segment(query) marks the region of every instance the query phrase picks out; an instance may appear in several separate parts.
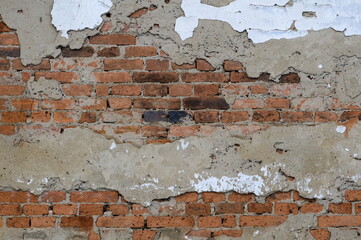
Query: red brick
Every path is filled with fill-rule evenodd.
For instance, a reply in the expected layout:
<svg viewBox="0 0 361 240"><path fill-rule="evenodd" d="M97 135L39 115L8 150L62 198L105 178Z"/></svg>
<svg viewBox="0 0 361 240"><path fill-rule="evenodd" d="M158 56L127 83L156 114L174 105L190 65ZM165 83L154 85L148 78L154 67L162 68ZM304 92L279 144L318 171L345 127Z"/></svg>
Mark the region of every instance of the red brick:
<svg viewBox="0 0 361 240"><path fill-rule="evenodd" d="M81 204L79 207L79 215L88 215L86 216L93 215L102 215L103 213L103 204Z"/></svg>
<svg viewBox="0 0 361 240"><path fill-rule="evenodd" d="M279 96L286 96L295 95L299 96L301 94L302 90L302 86L299 84L275 84L271 86L269 91L272 95Z"/></svg>
<svg viewBox="0 0 361 240"><path fill-rule="evenodd" d="M0 45L18 45L20 44L18 38L16 34L0 34Z"/></svg>
<svg viewBox="0 0 361 240"><path fill-rule="evenodd" d="M118 192L114 191L99 191L97 192L71 192L70 195L70 200L73 202L89 203L106 202L117 202L118 200Z"/></svg>
<svg viewBox="0 0 361 240"><path fill-rule="evenodd" d="M204 202L209 203L221 202L225 201L226 197L224 193L208 192L203 192L202 194L202 198Z"/></svg>
<svg viewBox="0 0 361 240"><path fill-rule="evenodd" d="M161 99L147 98L144 98L140 99L136 99L134 102L134 106L135 108L146 109L170 109L175 110L180 109L181 103L180 104L180 99Z"/></svg>
<svg viewBox="0 0 361 240"><path fill-rule="evenodd" d="M1 71L5 70L5 71L10 69L10 60L6 59L0 59L0 70L3 70Z"/></svg>
<svg viewBox="0 0 361 240"><path fill-rule="evenodd" d="M192 239L192 237L196 237L196 238L198 237L210 239L212 234L212 232L208 230L193 230L187 233L187 237L191 237L189 238Z"/></svg>
<svg viewBox="0 0 361 240"><path fill-rule="evenodd" d="M49 206L47 205L34 205L26 204L28 205L24 205L24 214L27 215L47 215L49 212Z"/></svg>
<svg viewBox="0 0 361 240"><path fill-rule="evenodd" d="M199 127L197 126L171 126L169 132L170 135L180 137L184 137L193 136L197 134L199 130Z"/></svg>
<svg viewBox="0 0 361 240"><path fill-rule="evenodd" d="M199 217L198 220L198 227L201 228L217 228L222 226L222 217L216 216L207 216L205 217Z"/></svg>
<svg viewBox="0 0 361 240"><path fill-rule="evenodd" d="M132 133L139 134L140 130L139 126L117 126L114 130L115 133L117 134Z"/></svg>
<svg viewBox="0 0 361 240"><path fill-rule="evenodd" d="M259 214L268 213L272 213L272 204L270 203L248 203L248 212L256 213Z"/></svg>
<svg viewBox="0 0 361 240"><path fill-rule="evenodd" d="M197 203L186 204L186 214L189 215L210 215L211 213L211 206L209 204Z"/></svg>
<svg viewBox="0 0 361 240"><path fill-rule="evenodd" d="M157 55L157 51L154 47L150 46L133 46L129 47L126 47L125 52L125 56L126 58L139 57L144 57L155 56Z"/></svg>
<svg viewBox="0 0 361 240"><path fill-rule="evenodd" d="M275 122L280 120L279 112L275 111L254 111L253 116L253 121L260 122Z"/></svg>
<svg viewBox="0 0 361 240"><path fill-rule="evenodd" d="M295 203L276 203L274 207L275 214L281 215L298 214L298 205Z"/></svg>
<svg viewBox="0 0 361 240"><path fill-rule="evenodd" d="M269 108L286 109L290 108L290 100L286 99L270 98L269 97L266 101L266 107Z"/></svg>
<svg viewBox="0 0 361 240"><path fill-rule="evenodd" d="M287 200L291 199L291 192L277 192L272 194L266 198L266 201L270 201L271 202Z"/></svg>
<svg viewBox="0 0 361 240"><path fill-rule="evenodd" d="M241 216L240 219L240 225L241 227L248 226L252 226L257 227L255 226L264 227L274 227L279 225L283 223L287 220L287 216L271 216L266 215L262 216Z"/></svg>
<svg viewBox="0 0 361 240"><path fill-rule="evenodd" d="M251 109L249 108L256 109L264 108L266 107L266 103L265 103L264 99L237 99L239 100L235 100L233 105L232 108L237 109Z"/></svg>
<svg viewBox="0 0 361 240"><path fill-rule="evenodd" d="M133 59L129 60L121 59L105 59L104 62L104 70L108 71L111 70L141 70L144 68L143 65L143 60L139 59Z"/></svg>
<svg viewBox="0 0 361 240"><path fill-rule="evenodd" d="M133 74L133 81L136 82L144 83L149 82L157 82L161 83L178 82L179 80L179 78L178 73L170 72L136 72L134 73Z"/></svg>
<svg viewBox="0 0 361 240"><path fill-rule="evenodd" d="M97 117L95 112L83 112L81 115L80 120L79 118L79 123L95 123L97 121Z"/></svg>
<svg viewBox="0 0 361 240"><path fill-rule="evenodd" d="M166 217L160 216L152 216L147 218L147 227L152 228L172 227L193 227L194 225L194 221L193 217L181 216Z"/></svg>
<svg viewBox="0 0 361 240"><path fill-rule="evenodd" d="M254 94L268 94L268 90L265 86L261 85L254 85L250 86L251 93Z"/></svg>
<svg viewBox="0 0 361 240"><path fill-rule="evenodd" d="M241 194L234 192L232 192L228 197L228 201L233 202L247 202L254 201L255 198L253 194Z"/></svg>
<svg viewBox="0 0 361 240"><path fill-rule="evenodd" d="M104 48L100 49L97 53L99 57L104 57L108 58L121 56L120 55L120 49L117 47L107 47L109 48ZM105 59L104 63L105 65L105 61L106 61Z"/></svg>
<svg viewBox="0 0 361 240"><path fill-rule="evenodd" d="M225 74L221 73L184 73L183 75L182 73L182 78L183 82L189 82L187 83L196 82L228 82L228 78Z"/></svg>
<svg viewBox="0 0 361 240"><path fill-rule="evenodd" d="M21 215L22 213L22 209L20 205L21 204L1 204L0 207L0 216L10 216Z"/></svg>
<svg viewBox="0 0 361 240"><path fill-rule="evenodd" d="M196 69L200 71L214 71L215 69L207 60L203 59L196 59Z"/></svg>
<svg viewBox="0 0 361 240"><path fill-rule="evenodd" d="M190 202L194 202L198 201L198 193L194 192L188 192L190 193L186 193L175 197L176 202L185 202L189 203Z"/></svg>
<svg viewBox="0 0 361 240"><path fill-rule="evenodd" d="M291 73L283 75L280 78L279 82L282 83L300 83L300 78L297 73Z"/></svg>
<svg viewBox="0 0 361 240"><path fill-rule="evenodd" d="M41 123L49 122L51 119L51 112L47 111L32 111L30 117L31 122L43 122Z"/></svg>
<svg viewBox="0 0 361 240"><path fill-rule="evenodd" d="M72 96L91 96L92 90L93 92L93 87L92 85L74 84L67 84L62 86L63 92L64 90L65 95Z"/></svg>
<svg viewBox="0 0 361 240"><path fill-rule="evenodd" d="M360 214L361 212L361 203L355 203L354 207L355 205L355 212L356 214Z"/></svg>
<svg viewBox="0 0 361 240"><path fill-rule="evenodd" d="M134 36L123 34L114 34L110 35L99 35L91 37L89 42L91 43L89 44L108 45L132 45L136 44L136 39Z"/></svg>
<svg viewBox="0 0 361 240"><path fill-rule="evenodd" d="M65 48L62 49L62 56L65 58L70 58L74 57L79 58L92 57L94 54L94 48L89 46L85 47L83 47L79 49L70 49L69 47Z"/></svg>
<svg viewBox="0 0 361 240"><path fill-rule="evenodd" d="M24 82L28 82L30 79L32 75L30 72L22 72L22 79Z"/></svg>
<svg viewBox="0 0 361 240"><path fill-rule="evenodd" d="M65 110L70 110L75 109L76 105L75 100L73 99L70 99L66 100L42 100L41 105L42 108L44 109L48 109Z"/></svg>
<svg viewBox="0 0 361 240"><path fill-rule="evenodd" d="M215 206L215 213L218 214L240 214L244 213L244 205L241 203L216 203Z"/></svg>
<svg viewBox="0 0 361 240"><path fill-rule="evenodd" d="M219 122L219 113L214 111L202 111L200 112L198 111L193 114L194 115L194 119L196 123L214 123Z"/></svg>
<svg viewBox="0 0 361 240"><path fill-rule="evenodd" d="M95 72L93 73L98 82L107 83L118 83L129 82L131 81L130 74L126 72L107 72L103 73Z"/></svg>
<svg viewBox="0 0 361 240"><path fill-rule="evenodd" d="M7 100L5 99L0 99L0 110L6 110L7 108Z"/></svg>
<svg viewBox="0 0 361 240"><path fill-rule="evenodd" d="M163 127L153 126L145 126L141 127L142 136L147 137L167 137L167 129Z"/></svg>
<svg viewBox="0 0 361 240"><path fill-rule="evenodd" d="M27 117L25 112L2 112L1 115L1 121L4 123L13 123L26 122Z"/></svg>
<svg viewBox="0 0 361 240"><path fill-rule="evenodd" d="M26 217L16 217L14 218L8 218L6 224L7 227L12 228L29 228L30 226L30 218Z"/></svg>
<svg viewBox="0 0 361 240"><path fill-rule="evenodd" d="M58 215L75 215L77 212L77 205L73 204L54 204L53 207L53 214Z"/></svg>
<svg viewBox="0 0 361 240"><path fill-rule="evenodd" d="M130 108L132 104L132 100L128 98L109 98L108 101L110 108L115 109L128 109Z"/></svg>
<svg viewBox="0 0 361 240"><path fill-rule="evenodd" d="M168 86L164 85L155 85L152 84L148 85L144 85L144 96L166 96L168 93Z"/></svg>
<svg viewBox="0 0 361 240"><path fill-rule="evenodd" d="M234 238L238 238L242 236L243 234L243 230L222 230L214 232L214 237L225 236Z"/></svg>
<svg viewBox="0 0 361 240"><path fill-rule="evenodd" d="M147 11L151 10L145 7L143 8L141 8L137 10L131 14L130 13L129 18L139 18L147 13L149 12Z"/></svg>
<svg viewBox="0 0 361 240"><path fill-rule="evenodd" d="M111 211L113 216L122 215L127 215L129 212L129 207L127 205L123 204L112 204L114 205L109 205L107 209L109 211Z"/></svg>
<svg viewBox="0 0 361 240"><path fill-rule="evenodd" d="M99 217L96 224L99 227L115 228L113 227L121 228L140 228L144 227L144 218L141 216L118 216L112 217L103 216Z"/></svg>
<svg viewBox="0 0 361 240"><path fill-rule="evenodd" d="M157 60L151 59L146 61L146 70L149 71L165 71L169 69L169 66L170 64L168 60Z"/></svg>
<svg viewBox="0 0 361 240"><path fill-rule="evenodd" d="M345 203L340 203L336 204L330 203L328 209L330 213L337 214L352 214L352 203L351 203L343 202Z"/></svg>
<svg viewBox="0 0 361 240"><path fill-rule="evenodd" d="M0 125L0 135L4 135L8 136L16 134L15 133L15 127L10 125Z"/></svg>
<svg viewBox="0 0 361 240"><path fill-rule="evenodd" d="M0 31L1 33L5 32L9 32L14 31L8 27L3 21L0 21Z"/></svg>
<svg viewBox="0 0 361 240"><path fill-rule="evenodd" d="M192 94L192 86L188 85L173 85L169 86L169 95L172 96L191 96Z"/></svg>
<svg viewBox="0 0 361 240"><path fill-rule="evenodd" d="M334 215L336 216L319 216L318 219L318 227L350 227L361 226L361 216L343 215L345 216Z"/></svg>
<svg viewBox="0 0 361 240"><path fill-rule="evenodd" d="M107 103L106 99L88 98L90 99L79 99L78 102L78 107L82 109L83 110L105 110L107 107Z"/></svg>
<svg viewBox="0 0 361 240"><path fill-rule="evenodd" d="M237 61L225 60L224 63L224 70L227 71L243 71L243 65L241 63Z"/></svg>
<svg viewBox="0 0 361 240"><path fill-rule="evenodd" d="M77 113L73 112L55 112L54 115L54 122L59 123L74 123L78 121L78 117Z"/></svg>
<svg viewBox="0 0 361 240"><path fill-rule="evenodd" d="M36 228L44 228L55 227L56 219L55 217L32 217L31 220L31 227Z"/></svg>
<svg viewBox="0 0 361 240"><path fill-rule="evenodd" d="M109 94L109 86L105 85L97 85L96 88L96 94L98 97L101 96L108 96Z"/></svg>
<svg viewBox="0 0 361 240"><path fill-rule="evenodd" d="M4 58L13 57L20 57L20 48L18 47L2 47L4 48L0 48L0 57ZM18 66L14 66L16 67L20 67L20 65L16 65Z"/></svg>
<svg viewBox="0 0 361 240"><path fill-rule="evenodd" d="M323 210L323 206L321 204L315 203L307 203L301 206L303 207L300 208L300 212L305 213L318 213L322 211Z"/></svg>
<svg viewBox="0 0 361 240"><path fill-rule="evenodd" d="M205 85L201 84L203 85L195 85L194 88L194 95L197 96L213 96L218 95L219 88L218 85L212 84Z"/></svg>
<svg viewBox="0 0 361 240"><path fill-rule="evenodd" d="M281 119L285 122L312 122L313 120L313 116L312 112L281 112Z"/></svg>
<svg viewBox="0 0 361 240"><path fill-rule="evenodd" d="M83 228L91 228L93 225L93 218L89 216L76 216L72 217L63 217L61 218L60 227L66 227Z"/></svg>
<svg viewBox="0 0 361 240"><path fill-rule="evenodd" d="M0 85L0 95L7 96L17 96L22 95L25 89L25 87L24 86L6 85Z"/></svg>
<svg viewBox="0 0 361 240"><path fill-rule="evenodd" d="M38 108L38 101L34 99L15 99L11 101L11 102L13 106L16 110L34 110Z"/></svg>
<svg viewBox="0 0 361 240"><path fill-rule="evenodd" d="M239 111L235 112L223 112L222 115L222 122L225 123L234 123L244 121L250 120L249 119L250 116L249 116L248 112L242 111Z"/></svg>
<svg viewBox="0 0 361 240"><path fill-rule="evenodd" d="M157 234L157 232L152 230L135 230L137 231L133 231L133 240L154 240L154 239Z"/></svg>
<svg viewBox="0 0 361 240"><path fill-rule="evenodd" d="M53 80L54 80L58 81L62 83L68 83L73 82L79 80L79 76L76 73L72 72L36 72L35 75L35 80L39 80L37 79L42 78Z"/></svg>
<svg viewBox="0 0 361 240"><path fill-rule="evenodd" d="M360 120L361 118L361 111L345 111L347 112L343 112L340 117L340 121L345 122L343 121L347 121L351 119L356 119Z"/></svg>
<svg viewBox="0 0 361 240"><path fill-rule="evenodd" d="M149 208L143 207L142 205L138 204L132 204L132 214L135 215L149 215L150 213L150 212Z"/></svg>
<svg viewBox="0 0 361 240"><path fill-rule="evenodd" d="M332 122L337 121L338 117L337 113L329 112L316 112L315 115L315 122Z"/></svg>
<svg viewBox="0 0 361 240"><path fill-rule="evenodd" d="M331 233L326 229L312 229L311 231L310 229L310 233L315 239L316 240L330 240L331 236Z"/></svg>
<svg viewBox="0 0 361 240"><path fill-rule="evenodd" d="M66 200L66 193L61 191L48 191L50 192L46 192L41 195L41 202L45 202L52 203L61 202Z"/></svg>
<svg viewBox="0 0 361 240"><path fill-rule="evenodd" d="M88 240L101 240L101 238L99 234L92 231L89 235Z"/></svg>
<svg viewBox="0 0 361 240"><path fill-rule="evenodd" d="M244 72L231 72L230 78L231 82L237 83L238 82L247 82L264 81L269 81L269 74L262 74L257 78L252 78L248 77L246 73Z"/></svg>

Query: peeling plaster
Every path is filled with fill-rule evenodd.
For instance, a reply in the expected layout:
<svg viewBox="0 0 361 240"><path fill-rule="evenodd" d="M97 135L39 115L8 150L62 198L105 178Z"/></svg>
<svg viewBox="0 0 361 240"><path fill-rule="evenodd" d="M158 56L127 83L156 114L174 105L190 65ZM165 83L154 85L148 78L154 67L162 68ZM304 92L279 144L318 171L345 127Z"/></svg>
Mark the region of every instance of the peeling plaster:
<svg viewBox="0 0 361 240"><path fill-rule="evenodd" d="M361 166L361 162L354 158L354 154L361 154L361 140L359 136L361 124L356 125L349 129L348 138L335 131L337 125L328 123L315 126L287 126L273 127L252 135L250 140L232 137L227 130L222 130L211 136L203 138L190 137L183 140L190 145L182 151L174 151L180 145L178 141L161 145L149 144L138 148L130 144L115 144L113 140L106 140L103 136L86 129L66 129L63 134L53 135L40 135L32 142L19 142L15 145L7 138L0 138L0 147L3 149L0 162L5 168L0 170L2 177L1 189L20 189L40 193L47 190L98 189L111 189L119 191L127 201L150 205L152 200L166 198L191 191L214 191L218 192L235 191L242 193L254 193L260 196L265 196L276 191L298 190L303 197L341 201L340 189L347 188L348 184L361 185L358 170ZM282 155L277 152L277 148L287 149ZM290 175L295 180L288 180Z"/></svg>
<svg viewBox="0 0 361 240"><path fill-rule="evenodd" d="M101 15L109 11L112 6L111 0L54 0L54 4L51 13L52 19L52 23L61 34L62 37L69 38L68 31L72 30L77 31L87 29L85 28L93 29L97 27L101 24L103 20L101 17Z"/></svg>

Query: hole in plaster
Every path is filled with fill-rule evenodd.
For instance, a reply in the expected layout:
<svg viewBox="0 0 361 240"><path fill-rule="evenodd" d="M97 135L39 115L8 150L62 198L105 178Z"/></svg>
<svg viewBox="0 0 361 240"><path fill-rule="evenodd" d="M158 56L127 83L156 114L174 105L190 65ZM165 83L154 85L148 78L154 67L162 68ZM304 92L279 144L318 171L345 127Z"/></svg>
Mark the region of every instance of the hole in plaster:
<svg viewBox="0 0 361 240"><path fill-rule="evenodd" d="M164 2L167 4L171 3L170 2L170 0L165 0Z"/></svg>
<svg viewBox="0 0 361 240"><path fill-rule="evenodd" d="M107 12L109 13L106 13L106 17L110 18L112 16L111 13Z"/></svg>

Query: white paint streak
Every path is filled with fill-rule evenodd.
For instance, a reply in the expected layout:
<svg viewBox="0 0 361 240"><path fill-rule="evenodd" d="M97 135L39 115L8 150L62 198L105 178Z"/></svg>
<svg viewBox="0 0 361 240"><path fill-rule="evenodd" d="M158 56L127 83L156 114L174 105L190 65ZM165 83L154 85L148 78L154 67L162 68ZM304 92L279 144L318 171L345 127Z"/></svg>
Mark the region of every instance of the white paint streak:
<svg viewBox="0 0 361 240"><path fill-rule="evenodd" d="M218 178L212 176L204 178L200 177L201 179L196 182L192 179L190 182L192 186L198 192L212 191L219 192L235 191L240 192L252 192L258 195L263 194L264 182L263 178L257 175L247 175L239 173L237 177L229 177L225 176Z"/></svg>
<svg viewBox="0 0 361 240"><path fill-rule="evenodd" d="M336 132L340 133L342 133L340 134L345 133L346 129L346 127L341 125L340 125L336 127Z"/></svg>
<svg viewBox="0 0 361 240"><path fill-rule="evenodd" d="M93 29L100 25L103 20L101 15L109 11L113 4L111 0L54 0L53 8L51 12L52 18L52 23L61 34L62 37L68 38L68 31L72 30L77 31L87 29L85 28Z"/></svg>
<svg viewBox="0 0 361 240"><path fill-rule="evenodd" d="M110 150L112 150L116 148L116 144L113 142L110 147Z"/></svg>
<svg viewBox="0 0 361 240"><path fill-rule="evenodd" d="M255 43L260 43L265 42L271 39L280 39L284 38L288 39L306 36L311 29L315 31L328 28L332 28L337 31L343 31L346 36L361 35L361 18L359 14L361 11L361 2L357 0L303 0L293 1L292 5L286 5L290 0L236 0L228 5L223 7L216 7L201 3L201 0L183 0L181 7L186 15L177 19L175 29L183 40L192 37L194 29L198 26L198 21L202 19L217 20L229 23L234 30L241 32L247 30L249 38Z"/></svg>
<svg viewBox="0 0 361 240"><path fill-rule="evenodd" d="M187 149L189 146L189 142L188 142L183 139L178 140L180 141L181 147L183 151Z"/></svg>

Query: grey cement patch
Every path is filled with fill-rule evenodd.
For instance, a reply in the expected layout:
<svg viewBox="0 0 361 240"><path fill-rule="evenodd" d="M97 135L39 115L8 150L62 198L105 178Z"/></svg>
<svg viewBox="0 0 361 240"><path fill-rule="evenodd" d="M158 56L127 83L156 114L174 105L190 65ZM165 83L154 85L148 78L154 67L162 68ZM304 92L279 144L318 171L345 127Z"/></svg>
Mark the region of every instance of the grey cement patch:
<svg viewBox="0 0 361 240"><path fill-rule="evenodd" d="M40 78L40 79L36 81L32 80L28 81L27 85L27 94L33 98L36 99L60 99L63 97L63 93L59 82L54 80L49 80L44 78Z"/></svg>
<svg viewBox="0 0 361 240"><path fill-rule="evenodd" d="M2 151L0 162L5 167L0 170L2 177L1 188L6 189L10 188L28 190L38 194L44 191L59 189L65 190L80 189L109 189L118 190L128 201L149 205L153 199L161 199L191 191L203 192L208 191L222 192L233 191L244 193L254 193L260 196L265 196L276 191L298 190L305 197L331 200L336 202L341 200L340 189L358 186L361 181L361 176L358 171L361 166L361 162L357 160L361 153L359 133L361 129L361 123L348 130L348 138L336 131L336 124L322 124L315 126L287 126L273 127L252 135L250 140L233 137L225 130L206 138L192 137L161 145L148 144L139 148L129 144L115 144L113 140L106 140L103 136L86 129L66 129L63 134L33 136L33 142L26 142L15 139L13 143L9 138L1 138L0 143ZM295 177L295 181L288 181L287 176ZM284 153L279 155L279 149Z"/></svg>
<svg viewBox="0 0 361 240"><path fill-rule="evenodd" d="M88 239L88 233L77 231L73 229L69 228L65 229L61 228L48 229L44 230L28 229L0 228L0 239L7 240L64 240L84 240Z"/></svg>

